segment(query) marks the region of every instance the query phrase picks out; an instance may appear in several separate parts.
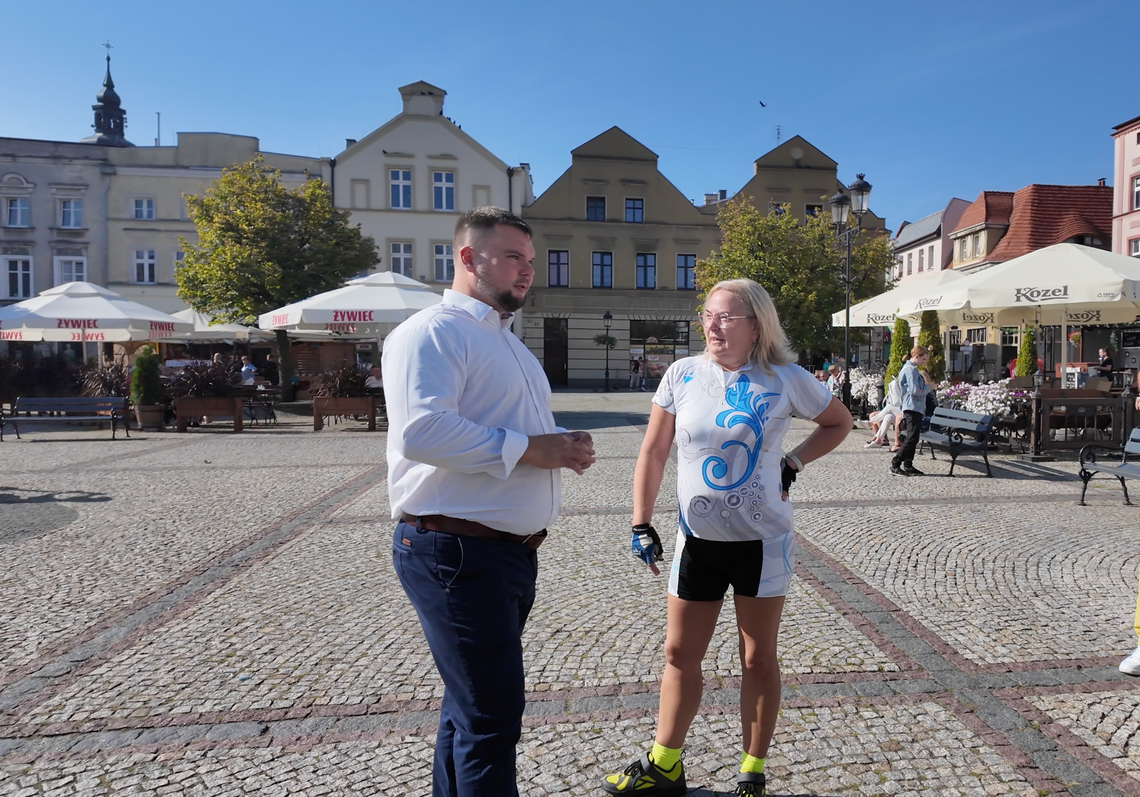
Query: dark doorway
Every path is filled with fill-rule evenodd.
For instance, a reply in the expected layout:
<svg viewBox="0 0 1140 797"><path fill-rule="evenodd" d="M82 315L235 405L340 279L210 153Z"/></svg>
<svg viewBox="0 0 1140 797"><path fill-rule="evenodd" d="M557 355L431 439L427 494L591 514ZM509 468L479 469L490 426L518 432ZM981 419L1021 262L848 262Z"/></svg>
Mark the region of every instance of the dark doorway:
<svg viewBox="0 0 1140 797"><path fill-rule="evenodd" d="M564 318L544 318L544 370L552 387L566 387L568 383L568 320Z"/></svg>

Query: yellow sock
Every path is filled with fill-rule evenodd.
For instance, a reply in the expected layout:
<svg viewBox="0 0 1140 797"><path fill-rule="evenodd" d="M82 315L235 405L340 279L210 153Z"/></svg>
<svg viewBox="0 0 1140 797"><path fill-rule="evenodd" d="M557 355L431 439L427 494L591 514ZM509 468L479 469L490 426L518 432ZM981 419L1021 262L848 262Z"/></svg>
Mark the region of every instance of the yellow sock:
<svg viewBox="0 0 1140 797"><path fill-rule="evenodd" d="M751 756L745 750L742 754L740 773L750 772L763 773L766 758L759 758Z"/></svg>
<svg viewBox="0 0 1140 797"><path fill-rule="evenodd" d="M681 749L675 749L664 747L655 741L650 754L650 759L654 765L668 775L675 779L680 773L680 767L676 766L680 759ZM672 772L675 768L676 772Z"/></svg>

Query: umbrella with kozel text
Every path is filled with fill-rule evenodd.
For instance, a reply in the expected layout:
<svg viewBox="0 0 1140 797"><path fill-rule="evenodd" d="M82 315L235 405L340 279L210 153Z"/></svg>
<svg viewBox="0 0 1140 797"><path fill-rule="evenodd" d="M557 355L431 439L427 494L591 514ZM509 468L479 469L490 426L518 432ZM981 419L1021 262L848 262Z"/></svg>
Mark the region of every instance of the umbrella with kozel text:
<svg viewBox="0 0 1140 797"><path fill-rule="evenodd" d="M122 342L166 339L177 333L193 331L193 324L125 298L103 287L88 282L70 282L45 290L35 297L0 309L0 340L11 341L91 342Z"/></svg>

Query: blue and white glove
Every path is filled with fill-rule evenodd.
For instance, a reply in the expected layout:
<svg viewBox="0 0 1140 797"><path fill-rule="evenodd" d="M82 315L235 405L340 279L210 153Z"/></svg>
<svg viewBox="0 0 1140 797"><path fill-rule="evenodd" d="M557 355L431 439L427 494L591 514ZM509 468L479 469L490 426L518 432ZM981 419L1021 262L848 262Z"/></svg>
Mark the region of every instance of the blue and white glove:
<svg viewBox="0 0 1140 797"><path fill-rule="evenodd" d="M640 524L632 527L632 533L631 552L643 561L647 566L663 560L663 550L659 536L651 524Z"/></svg>

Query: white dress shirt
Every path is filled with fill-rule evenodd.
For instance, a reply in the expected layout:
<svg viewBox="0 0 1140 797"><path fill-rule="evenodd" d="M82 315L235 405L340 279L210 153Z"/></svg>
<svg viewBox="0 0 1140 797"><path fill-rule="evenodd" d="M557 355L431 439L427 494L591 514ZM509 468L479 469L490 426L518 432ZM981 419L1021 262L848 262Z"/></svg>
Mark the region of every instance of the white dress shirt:
<svg viewBox="0 0 1140 797"><path fill-rule="evenodd" d="M389 493L393 519L405 512L418 516L436 514L475 521L498 530L527 536L550 525L558 516L561 499L561 472L517 464L528 446L528 436L559 432L551 412L549 383L540 363L510 329L512 316L501 317L493 308L465 294L446 290L442 303L419 312L398 326L384 341L382 367L387 387Z"/></svg>

